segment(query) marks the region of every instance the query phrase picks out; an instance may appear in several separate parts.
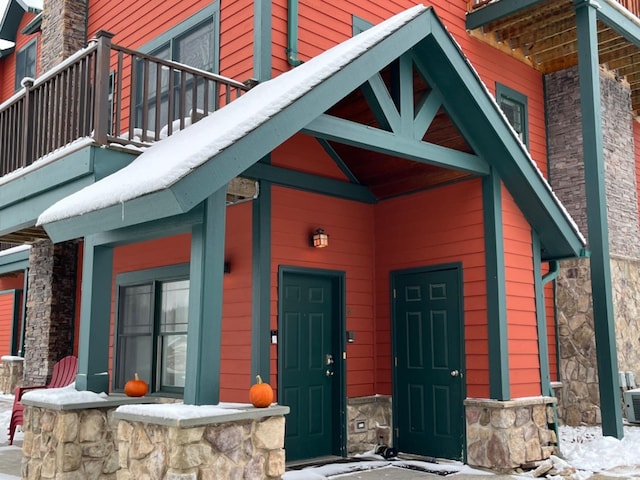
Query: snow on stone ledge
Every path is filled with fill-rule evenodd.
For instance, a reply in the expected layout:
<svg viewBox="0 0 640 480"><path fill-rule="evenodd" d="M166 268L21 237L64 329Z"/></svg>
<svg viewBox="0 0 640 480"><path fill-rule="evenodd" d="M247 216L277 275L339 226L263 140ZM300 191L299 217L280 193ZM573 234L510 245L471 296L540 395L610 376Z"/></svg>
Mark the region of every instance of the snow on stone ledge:
<svg viewBox="0 0 640 480"><path fill-rule="evenodd" d="M22 400L28 404L43 403L60 406L74 404L83 404L97 402L105 402L109 397L104 393L97 393L89 391L79 391L75 389L75 382L66 387L58 388L45 388L29 391L22 396Z"/></svg>
<svg viewBox="0 0 640 480"><path fill-rule="evenodd" d="M23 357L10 355L3 355L0 359L2 361L23 361L24 359Z"/></svg>

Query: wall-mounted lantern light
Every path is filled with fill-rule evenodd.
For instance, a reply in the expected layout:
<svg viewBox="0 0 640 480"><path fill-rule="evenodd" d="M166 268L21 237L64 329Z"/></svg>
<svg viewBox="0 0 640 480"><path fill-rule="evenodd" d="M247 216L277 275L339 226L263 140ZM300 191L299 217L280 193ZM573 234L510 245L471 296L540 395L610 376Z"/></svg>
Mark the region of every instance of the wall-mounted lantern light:
<svg viewBox="0 0 640 480"><path fill-rule="evenodd" d="M324 248L328 246L328 241L329 235L325 233L323 229L320 228L316 229L311 238L311 245L315 248Z"/></svg>

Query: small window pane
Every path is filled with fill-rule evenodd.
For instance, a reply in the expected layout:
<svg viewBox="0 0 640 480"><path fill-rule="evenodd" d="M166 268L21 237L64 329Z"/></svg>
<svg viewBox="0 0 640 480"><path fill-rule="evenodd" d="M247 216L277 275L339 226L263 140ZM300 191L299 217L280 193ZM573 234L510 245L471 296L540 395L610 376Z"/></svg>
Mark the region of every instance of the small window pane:
<svg viewBox="0 0 640 480"><path fill-rule="evenodd" d="M523 133L523 126L524 122L523 115L523 107L520 103L508 98L501 98L501 107L505 115L513 127L522 139Z"/></svg>
<svg viewBox="0 0 640 480"><path fill-rule="evenodd" d="M152 334L152 303L153 299L152 284L124 287L121 290L120 311L119 322L121 335L129 335Z"/></svg>
<svg viewBox="0 0 640 480"><path fill-rule="evenodd" d="M15 87L16 91L22 88L21 82L26 77L36 78L36 60L37 46L36 42L32 42L20 50L18 52L16 56L16 66Z"/></svg>
<svg viewBox="0 0 640 480"><path fill-rule="evenodd" d="M193 67L212 72L213 70L213 21L207 21L183 35L176 38L176 61Z"/></svg>
<svg viewBox="0 0 640 480"><path fill-rule="evenodd" d="M189 280L182 280L184 281L166 282L162 284L162 307L160 319L160 327L161 333L177 333L186 332L187 328L188 314Z"/></svg>
<svg viewBox="0 0 640 480"><path fill-rule="evenodd" d="M151 384L152 374L151 368L153 351L152 344L152 335L146 336L140 336L120 337L118 340L118 354L116 378L116 389L123 389L126 382L134 377L137 372L140 378Z"/></svg>
<svg viewBox="0 0 640 480"><path fill-rule="evenodd" d="M163 353L162 362L162 378L161 382L163 387L184 387L185 383L186 363L186 355L187 337L185 333L181 335L166 335L162 337L162 349Z"/></svg>

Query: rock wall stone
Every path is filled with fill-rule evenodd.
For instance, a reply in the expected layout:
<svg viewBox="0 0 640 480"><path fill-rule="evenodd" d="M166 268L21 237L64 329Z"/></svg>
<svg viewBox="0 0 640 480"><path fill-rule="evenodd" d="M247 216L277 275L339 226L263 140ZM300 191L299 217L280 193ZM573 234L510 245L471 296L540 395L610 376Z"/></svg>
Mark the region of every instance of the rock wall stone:
<svg viewBox="0 0 640 480"><path fill-rule="evenodd" d="M23 371L23 359L19 357L3 357L0 366L0 393L5 394L13 394L16 387L22 385Z"/></svg>
<svg viewBox="0 0 640 480"><path fill-rule="evenodd" d="M393 446L392 425L392 403L391 396L385 395L376 395L364 397L349 398L347 402L347 449L348 455L366 452L374 449L377 445L382 444L389 446Z"/></svg>
<svg viewBox="0 0 640 480"><path fill-rule="evenodd" d="M469 465L487 468L503 472L510 472L517 468L530 466L559 453L555 426L556 422L553 409L556 399L552 397L532 397L508 401L476 399L466 399L467 461Z"/></svg>
<svg viewBox="0 0 640 480"><path fill-rule="evenodd" d="M71 55L86 46L86 30L87 26L86 13L87 0L43 0L43 14L41 27L42 31L42 39L40 63L40 71L44 72L52 68Z"/></svg>
<svg viewBox="0 0 640 480"><path fill-rule="evenodd" d="M24 384L29 385L45 385L50 377L54 364L63 357L73 353L73 343L75 308L77 253L77 245L73 242L65 242L54 244L48 240L42 240L33 244L30 250L26 321L24 363Z"/></svg>

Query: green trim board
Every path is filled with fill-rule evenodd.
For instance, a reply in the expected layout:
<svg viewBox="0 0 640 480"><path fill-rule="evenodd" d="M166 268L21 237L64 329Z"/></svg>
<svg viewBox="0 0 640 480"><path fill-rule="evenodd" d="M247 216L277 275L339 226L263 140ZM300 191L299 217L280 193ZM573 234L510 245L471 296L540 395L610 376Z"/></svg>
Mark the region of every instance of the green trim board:
<svg viewBox="0 0 640 480"><path fill-rule="evenodd" d="M31 35L41 30L41 26L42 22L43 14L44 13L40 12L21 30L21 33L25 35Z"/></svg>
<svg viewBox="0 0 640 480"><path fill-rule="evenodd" d="M503 1L491 2L468 13L466 19L466 29L473 30L487 24L518 12L542 2L546 0L505 0Z"/></svg>
<svg viewBox="0 0 640 480"><path fill-rule="evenodd" d="M299 131L311 131L324 138L341 139L356 142L364 148L392 149L392 153L431 161L434 153L445 154L447 165L487 173L489 163L495 168L533 228L541 234L544 260L578 256L584 245L582 238L566 212L556 199L526 150L512 132L495 102L433 10L429 8L360 54L335 74L328 77L256 126L245 135L213 156L168 187L122 203L44 225L49 235L56 241L146 222L188 211ZM402 55L413 49L413 63L432 88L440 92L445 110L473 149L475 156L413 143L402 136L380 130L367 132L363 126L323 115L327 110ZM250 92L233 102L252 102ZM281 76L268 81L277 90ZM215 113L198 123L215 121ZM341 132L340 128L347 127L351 132ZM322 53L316 60L322 62Z"/></svg>
<svg viewBox="0 0 640 480"><path fill-rule="evenodd" d="M23 271L29 267L29 256L30 250L26 247L25 249L16 251L11 253L4 253L0 252L0 275L2 275L19 271Z"/></svg>
<svg viewBox="0 0 640 480"><path fill-rule="evenodd" d="M0 24L0 38L9 41L15 41L19 27L20 22L27 9L19 0L9 0L5 10L4 15Z"/></svg>
<svg viewBox="0 0 640 480"><path fill-rule="evenodd" d="M254 36L253 73L253 77L259 82L265 81L271 79L272 69L272 9L271 0L254 0Z"/></svg>
<svg viewBox="0 0 640 480"><path fill-rule="evenodd" d="M486 272L488 339L489 375L490 399L505 401L510 399L510 381L509 372L506 293L506 271L504 253L501 182L499 176L494 172L483 179L482 183Z"/></svg>
<svg viewBox="0 0 640 480"><path fill-rule="evenodd" d="M540 245L538 236L536 232L532 232L532 247L534 275L535 304L538 341L538 348L540 369L541 389L542 394L548 396L553 396L554 394L551 384L549 361L548 340L546 310L544 290L545 281L542 272L542 268L540 256Z"/></svg>
<svg viewBox="0 0 640 480"><path fill-rule="evenodd" d="M622 416L619 395L619 385L612 284L611 279L605 182L604 175L604 155L600 93L600 78L598 56L598 17L596 5L590 2L580 2L576 8L576 19L578 43L578 65L581 108L587 220L589 238L592 298L600 397L600 407L602 414L602 434L622 439L623 435Z"/></svg>

